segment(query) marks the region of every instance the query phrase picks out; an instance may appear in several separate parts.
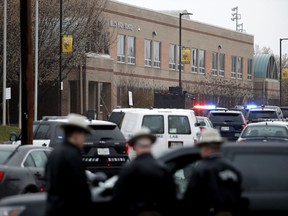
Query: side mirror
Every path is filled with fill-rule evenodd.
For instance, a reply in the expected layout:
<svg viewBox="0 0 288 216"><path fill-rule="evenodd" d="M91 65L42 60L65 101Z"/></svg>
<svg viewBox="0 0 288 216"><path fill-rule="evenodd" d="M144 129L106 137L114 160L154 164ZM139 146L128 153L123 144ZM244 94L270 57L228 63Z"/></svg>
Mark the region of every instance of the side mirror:
<svg viewBox="0 0 288 216"><path fill-rule="evenodd" d="M9 140L13 142L16 142L18 137L16 133L17 132L12 132L11 131Z"/></svg>

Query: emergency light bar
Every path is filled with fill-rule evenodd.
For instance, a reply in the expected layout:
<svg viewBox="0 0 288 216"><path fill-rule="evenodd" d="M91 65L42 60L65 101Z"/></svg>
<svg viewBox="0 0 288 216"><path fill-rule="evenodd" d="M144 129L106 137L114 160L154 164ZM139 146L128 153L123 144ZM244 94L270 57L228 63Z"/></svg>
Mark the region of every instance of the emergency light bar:
<svg viewBox="0 0 288 216"><path fill-rule="evenodd" d="M197 109L204 109L211 110L216 109L216 106L214 105L196 105L192 108Z"/></svg>

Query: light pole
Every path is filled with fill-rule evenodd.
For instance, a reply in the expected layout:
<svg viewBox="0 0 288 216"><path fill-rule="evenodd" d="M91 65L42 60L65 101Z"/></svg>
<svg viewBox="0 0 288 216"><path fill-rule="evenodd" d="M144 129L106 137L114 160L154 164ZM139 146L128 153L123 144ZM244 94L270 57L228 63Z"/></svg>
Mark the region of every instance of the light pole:
<svg viewBox="0 0 288 216"><path fill-rule="evenodd" d="M7 57L7 0L4 0L4 11L3 32L3 93L2 110L2 124L5 125L6 125L6 77L7 73L6 69Z"/></svg>
<svg viewBox="0 0 288 216"><path fill-rule="evenodd" d="M179 88L182 89L181 71L182 65L182 58L181 60L182 56L182 16L185 15L194 15L191 13L186 12L184 13L179 13Z"/></svg>
<svg viewBox="0 0 288 216"><path fill-rule="evenodd" d="M288 38L280 38L280 106L282 106L282 41L284 40L288 40Z"/></svg>
<svg viewBox="0 0 288 216"><path fill-rule="evenodd" d="M34 103L34 120L36 121L38 117L38 37L39 19L39 0L36 0L35 5L35 81L34 79L35 84Z"/></svg>
<svg viewBox="0 0 288 216"><path fill-rule="evenodd" d="M63 0L60 0L60 24L59 22L60 28L60 41L59 58L59 71L58 88L59 88L58 91L58 115L61 116L61 110L62 104L61 106L62 94L61 95L62 87L62 83L61 85L62 79L62 24L63 8Z"/></svg>

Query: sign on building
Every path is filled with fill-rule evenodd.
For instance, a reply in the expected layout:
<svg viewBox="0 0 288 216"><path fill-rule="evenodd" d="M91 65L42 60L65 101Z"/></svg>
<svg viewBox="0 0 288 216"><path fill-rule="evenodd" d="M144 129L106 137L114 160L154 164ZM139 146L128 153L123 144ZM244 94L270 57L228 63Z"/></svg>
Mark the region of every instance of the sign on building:
<svg viewBox="0 0 288 216"><path fill-rule="evenodd" d="M73 36L71 35L63 35L62 40L62 50L63 54L71 54L73 51Z"/></svg>
<svg viewBox="0 0 288 216"><path fill-rule="evenodd" d="M288 68L283 68L282 71L282 79L288 79Z"/></svg>
<svg viewBox="0 0 288 216"><path fill-rule="evenodd" d="M181 60L182 64L190 64L191 54L190 48L187 48L183 47L182 50L182 56Z"/></svg>

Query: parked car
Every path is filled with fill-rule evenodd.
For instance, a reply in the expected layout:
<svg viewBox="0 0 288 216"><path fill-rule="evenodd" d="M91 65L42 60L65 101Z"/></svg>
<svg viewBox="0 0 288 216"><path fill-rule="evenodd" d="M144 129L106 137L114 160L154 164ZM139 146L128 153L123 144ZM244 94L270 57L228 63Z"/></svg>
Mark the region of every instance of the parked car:
<svg viewBox="0 0 288 216"><path fill-rule="evenodd" d="M209 118L202 116L196 116L197 121L199 125L200 130L201 132L206 129L209 128L213 128L213 124L212 123L209 119Z"/></svg>
<svg viewBox="0 0 288 216"><path fill-rule="evenodd" d="M121 119L121 122L113 121L117 124L121 126L121 130L127 140L143 127L149 128L153 134L157 135L157 142L153 146L152 151L154 155L159 155L168 150L175 147L192 146L197 142L200 129L198 126L196 118L194 111L186 109L131 109L119 109L113 110L110 121L118 119ZM133 150L131 149L130 153L130 157L134 158L135 155Z"/></svg>
<svg viewBox="0 0 288 216"><path fill-rule="evenodd" d="M264 107L260 107L252 109L249 110L246 116L246 120L247 124L256 122L265 121L273 119L275 120L278 119L282 119L283 117L282 111L280 110L279 112L278 108L263 106Z"/></svg>
<svg viewBox="0 0 288 216"><path fill-rule="evenodd" d="M225 110L227 111L211 111L208 115L208 117L212 123L214 127L214 128L219 129L220 132L222 136L229 140L237 140L240 135L240 134L245 127L246 125L245 119L241 111L229 111Z"/></svg>
<svg viewBox="0 0 288 216"><path fill-rule="evenodd" d="M129 147L127 143L125 138L119 129L116 124L110 122L97 120L89 120L88 123L92 130L92 134L88 136L85 142L84 150L82 152L82 158L87 170L94 172L104 171L109 176L116 174L129 159L128 152L129 154ZM33 145L38 146L52 147L53 148L62 143L64 138L64 134L61 125L67 121L67 117L45 117L40 121L34 122L34 134ZM16 141L18 145L22 141Z"/></svg>
<svg viewBox="0 0 288 216"><path fill-rule="evenodd" d="M247 198L250 202L249 211L245 216L286 216L288 212L288 145L273 143L251 143L242 145L232 144L223 145L222 154L225 159L230 162L242 173L243 179L243 198ZM185 147L183 148L178 148L168 152L159 158L169 168L173 174L178 188L178 197L181 201L181 196L186 189L188 183L190 167L193 163L200 159L199 150L194 147ZM46 197L44 192L39 194L21 195L9 197L0 201L0 216L2 212L20 212L14 216L44 216ZM114 176L98 187L92 189L93 208L96 208L93 212L97 211L99 215L112 215L115 210L111 202L112 189L118 177ZM193 213L193 203L191 203L191 213Z"/></svg>
<svg viewBox="0 0 288 216"><path fill-rule="evenodd" d="M30 145L17 146L15 145L0 145L0 198L17 194L28 193L43 192L45 187L44 174L44 168L51 150L50 148L38 147Z"/></svg>
<svg viewBox="0 0 288 216"><path fill-rule="evenodd" d="M237 143L250 142L261 142L261 141L265 142L269 141L282 142L287 142L288 144L288 123L286 122L281 122L275 121L277 122L261 122L248 124L242 132L239 138L238 137Z"/></svg>

